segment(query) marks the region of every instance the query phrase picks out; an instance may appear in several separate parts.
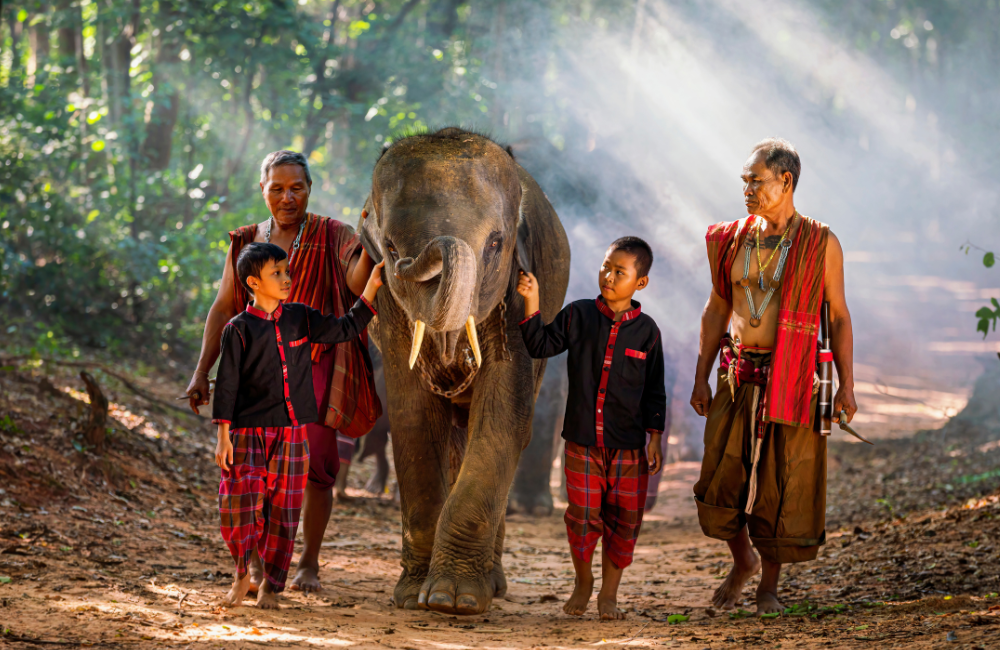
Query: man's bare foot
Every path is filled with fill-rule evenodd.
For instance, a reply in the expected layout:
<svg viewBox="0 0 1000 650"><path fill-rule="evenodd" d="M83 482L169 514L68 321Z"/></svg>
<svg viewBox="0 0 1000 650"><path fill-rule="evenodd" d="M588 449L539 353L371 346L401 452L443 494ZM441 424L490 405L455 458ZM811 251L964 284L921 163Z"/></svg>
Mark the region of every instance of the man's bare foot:
<svg viewBox="0 0 1000 650"><path fill-rule="evenodd" d="M617 602L616 597L606 597L599 593L597 600L598 609L601 620L622 620L626 618L626 614L617 607Z"/></svg>
<svg viewBox="0 0 1000 650"><path fill-rule="evenodd" d="M713 594L712 603L721 610L730 610L734 608L742 596L742 591L747 581L761 569L761 562L755 553L750 549L748 556L742 558L734 563L733 567L723 583Z"/></svg>
<svg viewBox="0 0 1000 650"><path fill-rule="evenodd" d="M241 578L237 577L228 593L223 598L221 604L224 607L236 607L241 606L244 598L246 596L250 586L250 575L246 574Z"/></svg>
<svg viewBox="0 0 1000 650"><path fill-rule="evenodd" d="M763 591L758 590L756 595L757 611L758 616L765 614L780 613L785 609L779 601L776 594L769 591Z"/></svg>
<svg viewBox="0 0 1000 650"><path fill-rule="evenodd" d="M300 564L290 587L293 590L301 591L305 593L322 591L322 588L318 576L319 567L307 566L303 566Z"/></svg>
<svg viewBox="0 0 1000 650"><path fill-rule="evenodd" d="M333 497L337 502L342 504L351 503L355 501L355 497L352 497L346 494L346 489L336 489L336 487L333 491Z"/></svg>
<svg viewBox="0 0 1000 650"><path fill-rule="evenodd" d="M249 564L248 569L250 580L249 594L257 594L259 585L264 579L264 574L262 564L258 554L255 550Z"/></svg>
<svg viewBox="0 0 1000 650"><path fill-rule="evenodd" d="M575 616L580 616L584 614L588 606L593 591L594 583L594 579L592 575L589 578L577 576L575 588L572 594L563 607L565 613Z"/></svg>
<svg viewBox="0 0 1000 650"><path fill-rule="evenodd" d="M271 584L265 580L262 583L258 591L256 606L261 609L279 609L278 595L274 593Z"/></svg>

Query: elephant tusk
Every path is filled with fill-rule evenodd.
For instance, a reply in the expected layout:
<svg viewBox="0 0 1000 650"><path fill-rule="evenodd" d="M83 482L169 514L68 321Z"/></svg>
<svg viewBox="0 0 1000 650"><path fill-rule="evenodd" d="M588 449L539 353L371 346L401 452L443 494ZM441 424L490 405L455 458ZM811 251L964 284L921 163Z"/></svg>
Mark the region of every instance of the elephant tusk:
<svg viewBox="0 0 1000 650"><path fill-rule="evenodd" d="M482 367L482 357L478 339L474 316L469 314L466 324L466 332L476 360L477 366Z"/></svg>
<svg viewBox="0 0 1000 650"><path fill-rule="evenodd" d="M416 362L419 355L425 330L425 323L417 319L414 324L414 329L412 345L409 360L409 368L412 370Z"/></svg>

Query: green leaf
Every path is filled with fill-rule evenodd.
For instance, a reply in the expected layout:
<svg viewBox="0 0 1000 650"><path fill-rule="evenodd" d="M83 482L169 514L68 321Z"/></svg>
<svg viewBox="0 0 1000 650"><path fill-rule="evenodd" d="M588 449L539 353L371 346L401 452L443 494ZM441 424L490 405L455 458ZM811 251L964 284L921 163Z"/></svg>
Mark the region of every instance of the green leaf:
<svg viewBox="0 0 1000 650"><path fill-rule="evenodd" d="M87 223L90 223L99 216L100 212L96 209L92 209L88 214L86 220Z"/></svg>
<svg viewBox="0 0 1000 650"><path fill-rule="evenodd" d="M975 317L986 320L994 318L994 312L988 307L983 307L976 311Z"/></svg>
<svg viewBox="0 0 1000 650"><path fill-rule="evenodd" d="M675 614L667 616L667 623L670 625L676 624L688 621L690 618L690 616L679 614Z"/></svg>
<svg viewBox="0 0 1000 650"><path fill-rule="evenodd" d="M780 616L780 612L774 612L772 613L762 614L761 613L760 618L765 619L771 619L776 618Z"/></svg>
<svg viewBox="0 0 1000 650"><path fill-rule="evenodd" d="M997 310L999 314L1000 312L1000 302L998 302L997 298L993 297L995 298L991 298L991 302Z"/></svg>
<svg viewBox="0 0 1000 650"><path fill-rule="evenodd" d="M21 9L17 14L17 21L22 23L26 21L28 16L27 12L25 9Z"/></svg>
<svg viewBox="0 0 1000 650"><path fill-rule="evenodd" d="M990 321L987 319L981 319L978 323L977 328L977 332L983 332L984 340L989 333Z"/></svg>
<svg viewBox="0 0 1000 650"><path fill-rule="evenodd" d="M102 140L95 140L91 145L92 150L96 152L102 151L105 147L105 142Z"/></svg>
<svg viewBox="0 0 1000 650"><path fill-rule="evenodd" d="M995 256L993 252L988 252L984 255L983 262L984 266L988 268L993 267L995 263Z"/></svg>
<svg viewBox="0 0 1000 650"><path fill-rule="evenodd" d="M6 576L0 576L0 584L7 584L11 582L12 580L10 577Z"/></svg>

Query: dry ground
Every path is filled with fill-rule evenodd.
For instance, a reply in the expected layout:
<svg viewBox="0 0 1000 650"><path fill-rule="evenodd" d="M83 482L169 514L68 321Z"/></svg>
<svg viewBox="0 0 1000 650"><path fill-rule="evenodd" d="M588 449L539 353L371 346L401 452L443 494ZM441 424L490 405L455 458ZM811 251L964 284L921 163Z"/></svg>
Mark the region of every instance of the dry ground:
<svg viewBox="0 0 1000 650"><path fill-rule="evenodd" d="M793 567L782 592L787 614L770 620L712 611L705 606L727 567L725 545L701 536L689 494L698 469L697 462L668 465L657 507L647 516L634 565L627 570L621 596L630 619L614 623L565 616L560 609L573 581L560 515L539 519L509 516L505 564L511 589L486 615L464 618L396 610L390 602L400 551L398 512L389 498L364 498L336 507L322 555L324 590L318 597L286 592L280 612L260 611L250 606L225 611L215 604L231 580L231 562L217 531L216 474L209 458L208 433L200 424L165 405L178 386L136 379L140 388L161 400L141 399L106 375L95 373L107 390L116 417L107 453L99 456L84 448L74 432L86 409L73 370L54 366L13 364L0 372L0 646L216 647L382 647L408 649L515 648L617 646L683 648L777 647L1000 648L1000 500L993 468L1000 466L1000 450L985 429L945 438L934 434L882 443L874 449L837 442L831 446L830 536L818 562ZM360 468L352 483L360 486L367 470ZM752 583L742 608L752 610Z"/></svg>

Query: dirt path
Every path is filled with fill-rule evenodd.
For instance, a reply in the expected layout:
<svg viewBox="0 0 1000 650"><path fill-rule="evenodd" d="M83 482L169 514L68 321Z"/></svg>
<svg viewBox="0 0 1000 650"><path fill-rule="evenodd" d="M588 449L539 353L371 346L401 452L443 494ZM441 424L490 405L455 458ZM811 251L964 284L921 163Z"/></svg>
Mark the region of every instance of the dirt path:
<svg viewBox="0 0 1000 650"><path fill-rule="evenodd" d="M630 617L624 622L600 622L593 611L576 619L561 613L573 579L560 513L544 519L509 516L505 560L510 591L486 615L464 618L396 610L389 601L399 569L399 512L389 499L367 498L336 506L321 558L324 590L318 597L286 592L282 609L273 613L248 606L224 611L215 604L231 582L232 563L219 535L216 502L218 471L211 465L207 431L197 422L161 405L179 390L167 381L135 380L162 402L144 401L99 375L112 404L108 451L97 455L80 445L79 423L87 413L74 371L36 365L0 369L0 645L14 647L102 646L111 647L384 647L411 650L616 646L682 648L779 647L1000 648L1000 490L1000 443L993 429L928 433L869 446L831 443L828 542L817 561L789 569L781 595L788 612L770 621L709 611L709 597L728 568L726 545L701 536L690 494L698 463L668 464L656 508L646 516L634 565L627 570L619 601ZM354 469L351 485L360 487L370 469ZM752 582L740 607L752 611Z"/></svg>
<svg viewBox="0 0 1000 650"><path fill-rule="evenodd" d="M647 517L634 565L627 572L620 599L630 614L624 622L600 622L593 613L577 619L562 614L561 604L569 592L573 577L559 516L538 520L509 517L506 565L511 588L505 598L496 600L488 615L465 618L396 610L390 603L399 555L398 512L388 500L363 499L336 508L322 553L324 592L317 597L287 592L280 612L259 611L250 606L226 611L213 604L229 585L230 560L217 535L210 491L200 492L187 509L168 505L177 498L168 494L153 518L139 517L121 504L58 504L32 516L33 526L17 548L8 547L0 557L19 560L28 570L0 587L3 644L26 647L38 644L129 646L208 644L217 647L298 646L430 649L628 646L689 648L762 647L854 647L880 642L886 647L996 647L1000 640L997 612L990 612L990 602L963 597L906 605L828 606L829 611L764 621L713 614L704 607L727 565L724 545L701 537L688 494L698 465L685 462L668 467L658 506ZM76 538L92 538L86 558L69 552L56 531L72 522ZM677 613L690 619L670 624L667 617ZM832 542L824 551L840 547Z"/></svg>

